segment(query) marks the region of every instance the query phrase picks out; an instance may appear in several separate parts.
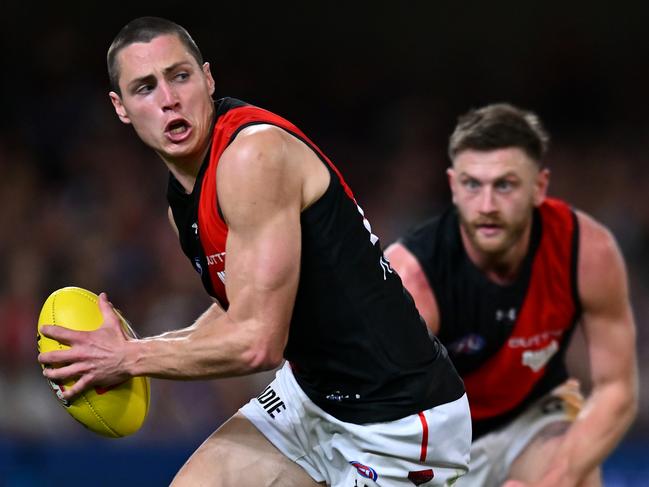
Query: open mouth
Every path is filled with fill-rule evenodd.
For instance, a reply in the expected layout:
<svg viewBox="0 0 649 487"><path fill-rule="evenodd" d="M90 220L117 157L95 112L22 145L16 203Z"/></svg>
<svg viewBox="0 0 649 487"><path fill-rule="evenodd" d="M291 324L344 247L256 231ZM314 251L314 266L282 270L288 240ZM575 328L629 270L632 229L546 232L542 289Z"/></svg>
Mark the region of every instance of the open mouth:
<svg viewBox="0 0 649 487"><path fill-rule="evenodd" d="M183 119L177 119L168 123L165 128L165 133L172 141L177 142L184 140L188 135L191 129L191 125L187 121Z"/></svg>
<svg viewBox="0 0 649 487"><path fill-rule="evenodd" d="M491 236L489 235L494 235L501 231L503 226L495 223L484 223L482 224L478 224L475 226L476 230L484 235Z"/></svg>

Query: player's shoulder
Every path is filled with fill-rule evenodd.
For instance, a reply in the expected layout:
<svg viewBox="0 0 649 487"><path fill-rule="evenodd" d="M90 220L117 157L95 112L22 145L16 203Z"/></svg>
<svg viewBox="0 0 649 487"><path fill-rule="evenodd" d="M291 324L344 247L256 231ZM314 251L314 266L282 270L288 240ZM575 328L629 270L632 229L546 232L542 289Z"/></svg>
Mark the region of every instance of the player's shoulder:
<svg viewBox="0 0 649 487"><path fill-rule="evenodd" d="M623 255L612 232L607 226L585 212L577 211L580 227L580 244L578 262L578 291L584 312L608 312L612 309L617 309L628 300L628 278Z"/></svg>
<svg viewBox="0 0 649 487"><path fill-rule="evenodd" d="M293 201L295 195L299 195L304 179L304 171L296 164L288 134L280 128L266 124L258 124L244 128L222 154L217 167L217 180L219 200L225 213L232 210L232 204L236 205L243 201L254 201L277 202Z"/></svg>
<svg viewBox="0 0 649 487"><path fill-rule="evenodd" d="M408 274L421 272L421 266L416 255L405 245L403 241L398 240L387 247L384 252L391 265L397 269L402 278L405 277L401 274Z"/></svg>
<svg viewBox="0 0 649 487"><path fill-rule="evenodd" d="M579 226L580 238L580 251L588 251L596 253L609 251L617 248L615 237L609 228L604 224L592 216L585 212L580 210L575 210Z"/></svg>
<svg viewBox="0 0 649 487"><path fill-rule="evenodd" d="M249 108L254 106L241 100L231 97L222 97L214 102L217 118L225 114L234 109L243 108Z"/></svg>
<svg viewBox="0 0 649 487"><path fill-rule="evenodd" d="M612 278L617 275L624 276L624 259L613 234L607 226L585 212L577 210L576 213L579 224L579 250L578 269L581 294L587 293L591 286L600 287L595 283L604 283L609 281L605 277Z"/></svg>
<svg viewBox="0 0 649 487"><path fill-rule="evenodd" d="M563 220L566 224L572 219L576 219L576 223L579 234L579 246L580 250L587 249L597 249L615 244L615 238L609 229L601 222L586 212L572 206L568 203L560 199L552 198L547 198L543 203L540 208L542 214L545 222L550 221L559 221Z"/></svg>
<svg viewBox="0 0 649 487"><path fill-rule="evenodd" d="M223 182L230 179L253 182L258 179L266 179L270 182L290 176L289 166L291 149L287 134L280 128L266 124L259 124L244 128L236 137L220 157L219 164L217 168L218 176L218 181Z"/></svg>
<svg viewBox="0 0 649 487"><path fill-rule="evenodd" d="M288 134L282 129L276 126L269 124L255 124L241 130L224 154L228 158L239 162L248 161L252 164L259 163L277 162L285 159L283 156L289 148L289 141Z"/></svg>

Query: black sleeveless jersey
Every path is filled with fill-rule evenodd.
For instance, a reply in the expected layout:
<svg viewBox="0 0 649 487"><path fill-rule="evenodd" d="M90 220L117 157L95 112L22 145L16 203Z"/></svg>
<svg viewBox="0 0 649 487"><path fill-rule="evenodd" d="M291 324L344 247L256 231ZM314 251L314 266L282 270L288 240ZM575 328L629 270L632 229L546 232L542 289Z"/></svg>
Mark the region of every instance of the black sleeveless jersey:
<svg viewBox="0 0 649 487"><path fill-rule="evenodd" d="M460 398L464 392L463 384L448 358L445 348L436 340L429 340L426 329L409 295L383 256L378 240L340 173L319 149L295 126L274 114L227 97L217 103L217 114L210 153L201 169L192 194L186 195L177 181L170 175L168 198L180 236L183 249L197 271L201 273L206 290L228 307L224 270L227 227L219 211L216 190L216 171L220 156L242 128L256 124L270 124L282 128L308 146L330 171L330 183L322 197L301 214L302 241L300 278L284 356L289 360L298 383L313 402L340 420L359 424L393 420Z"/></svg>
<svg viewBox="0 0 649 487"><path fill-rule="evenodd" d="M529 249L516 280L511 285L503 286L492 282L472 262L467 255L461 237L456 208L450 208L441 215L424 223L400 241L418 260L434 293L439 312L439 337L464 380L474 423L474 439L506 422L518 414L530 403L567 379L564 357L580 311L576 280L578 245L578 227L576 215L564 202L549 198L534 212Z"/></svg>

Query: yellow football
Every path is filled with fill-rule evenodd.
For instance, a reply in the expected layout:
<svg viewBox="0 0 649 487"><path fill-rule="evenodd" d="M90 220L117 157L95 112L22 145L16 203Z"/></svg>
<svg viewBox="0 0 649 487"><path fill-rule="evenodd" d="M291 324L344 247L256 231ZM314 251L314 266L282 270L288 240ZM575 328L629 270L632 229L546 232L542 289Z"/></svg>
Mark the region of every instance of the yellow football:
<svg viewBox="0 0 649 487"><path fill-rule="evenodd" d="M61 391L74 385L74 380L57 383L47 380L59 401L76 420L95 433L114 438L127 436L139 430L147 416L150 400L150 385L148 377L134 377L121 384L107 388L96 387L86 390L71 401L66 401L62 396ZM54 292L48 297L43 306L38 320L38 351L43 352L68 349L69 347L45 336L40 333L41 325L50 324L81 331L91 331L100 327L104 320L98 305L98 296L90 291L77 287L65 287ZM133 331L126 320L118 312L123 329L129 336L134 337Z"/></svg>

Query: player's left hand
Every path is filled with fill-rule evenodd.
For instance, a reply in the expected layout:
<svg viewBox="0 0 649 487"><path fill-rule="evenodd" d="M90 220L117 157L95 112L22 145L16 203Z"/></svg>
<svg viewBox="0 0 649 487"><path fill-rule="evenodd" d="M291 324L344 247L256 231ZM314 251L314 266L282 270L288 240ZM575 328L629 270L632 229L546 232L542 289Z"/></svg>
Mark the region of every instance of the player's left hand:
<svg viewBox="0 0 649 487"><path fill-rule="evenodd" d="M123 367L125 361L127 338L121 326L120 319L104 292L99 295L99 307L104 319L103 323L96 331L77 331L53 325L45 325L40 328L42 334L70 347L66 350L48 352L39 354L38 359L40 363L46 366L43 371L43 375L51 381L63 381L71 379L79 379L62 393L66 401L92 386L100 386L107 387L123 382L129 378Z"/></svg>

